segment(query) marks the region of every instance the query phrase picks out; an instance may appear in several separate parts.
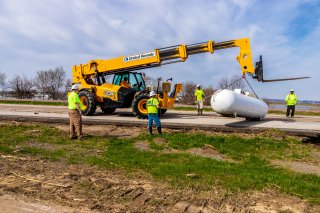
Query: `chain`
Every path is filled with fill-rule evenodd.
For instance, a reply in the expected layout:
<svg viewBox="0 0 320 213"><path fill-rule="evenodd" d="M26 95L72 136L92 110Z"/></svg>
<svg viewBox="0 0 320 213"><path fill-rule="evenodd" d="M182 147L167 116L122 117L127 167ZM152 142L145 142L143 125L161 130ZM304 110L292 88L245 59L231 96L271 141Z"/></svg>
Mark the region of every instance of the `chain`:
<svg viewBox="0 0 320 213"><path fill-rule="evenodd" d="M251 86L246 78L244 78L247 83L254 94L255 94L256 98L260 99L256 93Z"/></svg>

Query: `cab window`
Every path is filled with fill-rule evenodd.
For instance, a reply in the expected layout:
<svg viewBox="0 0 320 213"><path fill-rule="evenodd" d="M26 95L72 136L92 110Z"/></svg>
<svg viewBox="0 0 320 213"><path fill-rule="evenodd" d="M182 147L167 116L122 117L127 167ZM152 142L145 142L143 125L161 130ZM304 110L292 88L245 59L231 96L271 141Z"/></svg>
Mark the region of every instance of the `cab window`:
<svg viewBox="0 0 320 213"><path fill-rule="evenodd" d="M122 75L114 75L113 82L113 84L117 85L121 85L120 84L122 80Z"/></svg>
<svg viewBox="0 0 320 213"><path fill-rule="evenodd" d="M121 74L115 74L113 80L113 84L118 85L125 79L123 78L127 78L128 82L131 86L133 89L138 90L144 90L145 88L145 84L141 74L139 73L123 73Z"/></svg>
<svg viewBox="0 0 320 213"><path fill-rule="evenodd" d="M144 90L145 88L145 83L143 79L141 74L140 73L136 73L135 78L137 83L136 83L138 87L139 90Z"/></svg>

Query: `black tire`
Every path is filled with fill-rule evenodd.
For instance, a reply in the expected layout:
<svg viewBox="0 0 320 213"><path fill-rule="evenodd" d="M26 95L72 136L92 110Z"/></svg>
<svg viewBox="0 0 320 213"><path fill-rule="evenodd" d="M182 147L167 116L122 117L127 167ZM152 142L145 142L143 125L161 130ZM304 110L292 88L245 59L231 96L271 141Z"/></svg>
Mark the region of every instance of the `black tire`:
<svg viewBox="0 0 320 213"><path fill-rule="evenodd" d="M148 99L149 99L149 96L145 94L141 94L136 97L132 104L132 111L134 115L135 116L139 118L147 118L148 114L147 113L147 108L146 104Z"/></svg>
<svg viewBox="0 0 320 213"><path fill-rule="evenodd" d="M232 114L219 114L223 116L221 117L230 117L234 118L236 117Z"/></svg>
<svg viewBox="0 0 320 213"><path fill-rule="evenodd" d="M89 115L87 116L93 115L96 110L96 103L94 94L92 92L85 90L83 90L79 92L79 97L82 104L82 108L81 110L83 115Z"/></svg>
<svg viewBox="0 0 320 213"><path fill-rule="evenodd" d="M158 113L159 117L161 117L166 113L167 109L160 109Z"/></svg>
<svg viewBox="0 0 320 213"><path fill-rule="evenodd" d="M101 108L104 114L113 114L111 113L115 112L116 108L112 107L106 107L108 108L102 107Z"/></svg>

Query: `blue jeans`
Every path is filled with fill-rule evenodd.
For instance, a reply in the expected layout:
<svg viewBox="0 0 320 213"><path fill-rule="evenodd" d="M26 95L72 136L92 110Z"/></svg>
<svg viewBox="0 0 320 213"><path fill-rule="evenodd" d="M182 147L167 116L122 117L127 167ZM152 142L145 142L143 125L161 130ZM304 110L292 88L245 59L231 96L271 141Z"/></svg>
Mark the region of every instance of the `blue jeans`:
<svg viewBox="0 0 320 213"><path fill-rule="evenodd" d="M153 121L156 123L157 127L161 127L161 124L159 119L158 114L155 114L151 113L153 114L148 114L148 127L152 127Z"/></svg>

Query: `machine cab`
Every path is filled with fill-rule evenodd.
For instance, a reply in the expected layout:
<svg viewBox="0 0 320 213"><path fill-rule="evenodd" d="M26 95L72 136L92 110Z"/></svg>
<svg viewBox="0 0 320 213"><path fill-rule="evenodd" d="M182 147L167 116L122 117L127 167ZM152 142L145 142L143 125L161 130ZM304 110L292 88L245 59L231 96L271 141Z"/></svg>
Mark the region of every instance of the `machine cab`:
<svg viewBox="0 0 320 213"><path fill-rule="evenodd" d="M122 86L129 88L131 88L137 91L140 91L145 89L145 83L141 73L131 72L127 72L123 73L115 74L113 78L112 84ZM123 86L126 85L128 86ZM127 82L124 82L125 81Z"/></svg>

